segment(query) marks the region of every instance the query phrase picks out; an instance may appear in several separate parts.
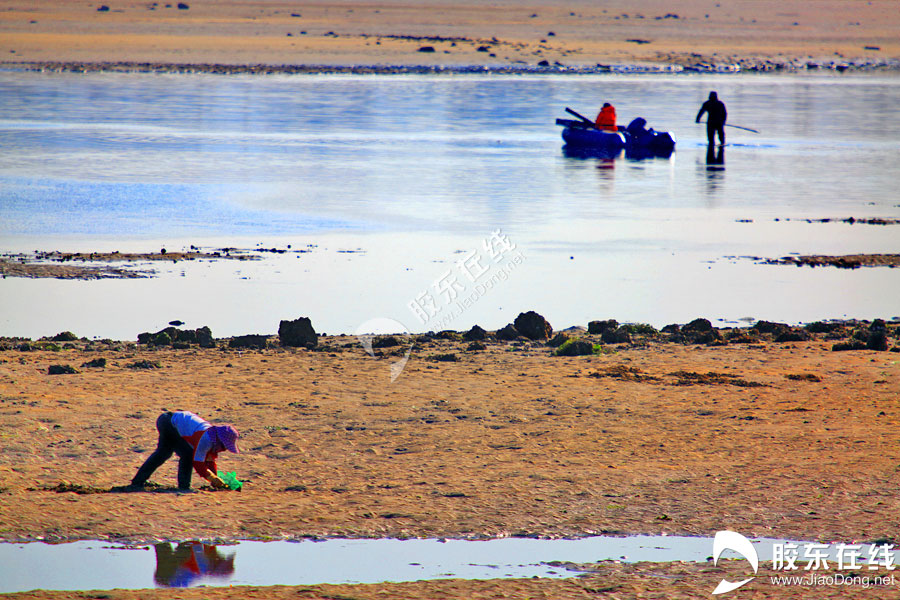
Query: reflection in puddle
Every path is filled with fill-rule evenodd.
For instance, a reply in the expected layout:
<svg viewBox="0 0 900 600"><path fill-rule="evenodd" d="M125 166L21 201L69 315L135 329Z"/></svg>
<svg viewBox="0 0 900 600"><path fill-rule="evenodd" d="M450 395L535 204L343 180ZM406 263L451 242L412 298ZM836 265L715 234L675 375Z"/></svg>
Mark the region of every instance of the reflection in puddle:
<svg viewBox="0 0 900 600"><path fill-rule="evenodd" d="M158 586L183 588L204 583L215 586L215 582L203 581L208 578L228 579L234 572L234 552L227 554L221 553L216 546L194 541L178 543L174 548L170 543L154 544L156 559L156 570L154 574L154 580Z"/></svg>
<svg viewBox="0 0 900 600"><path fill-rule="evenodd" d="M578 576L578 572L565 569L566 563L589 563L610 560L629 562L707 561L713 553L713 538L669 536L594 537L568 540L509 538L480 541L422 539L339 539L268 542L244 542L220 547L199 542L164 543L151 546L122 546L92 540L59 544L31 543L20 544L0 543L0 593L34 590L138 589L158 587L299 585L417 581L439 579L557 578ZM753 539L761 561L772 560L773 543L784 540ZM861 547L864 557L868 547Z"/></svg>

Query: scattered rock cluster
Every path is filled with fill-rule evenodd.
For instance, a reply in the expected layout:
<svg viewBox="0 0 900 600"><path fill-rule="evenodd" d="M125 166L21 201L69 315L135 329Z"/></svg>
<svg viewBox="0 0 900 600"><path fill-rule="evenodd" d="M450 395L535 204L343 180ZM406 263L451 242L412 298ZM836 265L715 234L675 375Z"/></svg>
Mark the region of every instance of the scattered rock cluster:
<svg viewBox="0 0 900 600"><path fill-rule="evenodd" d="M832 349L836 351L861 349L900 352L900 319L889 322L878 318L871 322L853 320L833 321L819 321L800 326L762 320L749 327L717 328L706 318L698 318L684 324L670 324L659 330L647 324L635 323L620 324L616 319L589 321L585 336L575 328L554 333L545 318L533 311L519 315L515 321L494 332L488 332L477 325L461 335L464 340L488 340L545 343L548 347L555 348L554 355L567 356L598 354L603 345L627 344L640 346L650 342L662 342L692 345L722 346L732 344L777 343L801 342L819 339L836 341ZM445 337L455 332L440 332ZM439 337L438 333L429 337Z"/></svg>
<svg viewBox="0 0 900 600"><path fill-rule="evenodd" d="M212 336L210 328L206 326L193 330L183 330L171 326L155 333L144 332L138 335L138 343L147 345L158 346L169 346L182 349L195 345L206 348L215 347L216 343Z"/></svg>
<svg viewBox="0 0 900 600"><path fill-rule="evenodd" d="M815 62L798 60L744 59L726 63L715 63L703 59L668 56L669 63L634 65L630 64L612 65L605 64L570 66L544 59L535 64L483 65L329 65L281 64L234 65L210 63L190 63L178 64L155 62L58 62L54 61L6 63L19 69L44 72L98 72L216 74L228 75L237 74L271 75L282 74L446 74L467 73L517 74L541 73L564 74L635 73L713 72L721 73L784 71L802 71L820 69L830 69L838 72L851 71L900 71L900 61L893 59Z"/></svg>
<svg viewBox="0 0 900 600"><path fill-rule="evenodd" d="M640 323L620 323L614 319L589 321L587 328L576 327L554 332L549 322L534 310L519 314L513 322L493 332L476 325L464 332L448 330L415 335L401 334L375 336L371 343L376 356L406 354L411 348L419 349L440 340L462 343L468 342L465 352L483 351L489 341L508 342L511 350L547 346L556 357L599 354L610 351L608 347L618 345L641 346L653 343L718 346L738 344L789 343L812 341L832 341L832 351L864 350L900 352L900 319L848 320L817 321L801 326L761 320L748 327L716 327L706 318L697 318L685 324L671 324L659 329ZM209 327L187 330L171 326L154 333L146 332L138 335L138 344L153 348L185 349L194 346L213 348L219 345L233 349L301 348L326 352L339 352L359 347L359 342L350 335L345 343L321 344L309 317L280 321L277 343L271 335L249 334L216 341ZM129 343L117 343L110 340L90 341L65 331L37 341L22 338L0 338L0 350L39 351L59 352L77 347L86 350L123 350ZM55 364L48 367L48 374L72 374L80 372L70 365ZM101 357L80 364L81 368L106 368L107 360ZM457 361L458 355L442 354L428 357L436 362ZM158 363L130 364L129 368L158 368Z"/></svg>

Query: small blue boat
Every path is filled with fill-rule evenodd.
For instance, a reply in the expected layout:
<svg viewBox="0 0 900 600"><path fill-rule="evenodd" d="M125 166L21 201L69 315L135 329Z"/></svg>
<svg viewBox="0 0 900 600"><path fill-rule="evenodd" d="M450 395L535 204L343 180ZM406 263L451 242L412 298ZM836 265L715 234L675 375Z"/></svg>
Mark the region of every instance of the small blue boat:
<svg viewBox="0 0 900 600"><path fill-rule="evenodd" d="M564 127L562 134L568 154L595 154L606 157L615 157L623 148L627 158L670 157L676 144L674 137L670 132L659 132L652 129L646 129L646 121L642 118L636 118L626 127L620 127L618 132L599 130L590 122L586 120L557 119L556 124Z"/></svg>
<svg viewBox="0 0 900 600"><path fill-rule="evenodd" d="M626 139L623 133L597 129L579 121L573 121L562 119L557 119L557 123L562 125L561 120L566 122L562 134L563 139L567 145L582 147L588 147L609 153L617 153L626 147Z"/></svg>

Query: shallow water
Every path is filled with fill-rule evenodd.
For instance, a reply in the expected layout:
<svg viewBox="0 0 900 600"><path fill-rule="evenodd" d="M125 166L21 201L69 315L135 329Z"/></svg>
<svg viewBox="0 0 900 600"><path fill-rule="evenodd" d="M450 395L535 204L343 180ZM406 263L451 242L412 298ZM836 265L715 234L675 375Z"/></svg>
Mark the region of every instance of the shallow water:
<svg viewBox="0 0 900 600"><path fill-rule="evenodd" d="M243 585L306 585L324 583L367 583L411 581L448 578L479 579L545 577L572 577L579 573L549 563L563 562L578 563L618 560L625 562L705 561L713 554L713 538L670 536L597 537L570 540L548 540L512 538L477 541L422 539L410 540L382 539L332 539L321 541L281 542L242 542L232 545L206 545L199 542L163 543L152 546L121 546L93 540L61 544L0 544L0 593L40 589L60 590ZM772 560L774 539L752 539L761 561ZM837 545L827 549L828 560L835 560ZM861 546L862 557L868 554L869 545ZM727 550L722 558L738 557ZM805 543L797 542L802 556Z"/></svg>
<svg viewBox="0 0 900 600"><path fill-rule="evenodd" d="M169 267L158 280L93 282L0 280L0 335L39 336L69 329L81 335L128 339L178 318L193 326L210 325L215 335L276 331L277 319L308 315L319 331L352 333L362 322L379 317L393 318L410 330L502 326L524 310L537 309L559 328L604 317L662 325L701 316L732 322L744 317L799 322L823 318L896 316L900 274L898 269L805 269L760 265L739 256L897 252L900 227L805 222L823 218L900 217L896 186L900 178L900 78L873 76L382 76L242 76L4 73L0 78L0 250L171 250L188 246L315 246L313 253L275 256L247 265L202 263ZM672 159L602 161L566 157L554 121L567 105L591 116L604 99L616 104L621 122L643 115L655 129L673 131L679 143ZM760 135L729 129L724 168L706 165L705 131L692 119L709 90L716 89L727 104L731 122L761 130ZM500 229L525 258L501 280L502 265L484 254L484 240ZM480 291L455 262L477 250L497 284ZM422 321L422 293L436 300ZM453 291L472 302L454 309Z"/></svg>

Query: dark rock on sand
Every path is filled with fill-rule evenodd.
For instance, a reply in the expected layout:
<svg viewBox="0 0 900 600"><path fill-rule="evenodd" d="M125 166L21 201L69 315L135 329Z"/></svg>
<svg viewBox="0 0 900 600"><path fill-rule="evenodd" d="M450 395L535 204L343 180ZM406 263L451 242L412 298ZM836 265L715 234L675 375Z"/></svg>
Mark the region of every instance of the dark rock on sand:
<svg viewBox="0 0 900 600"><path fill-rule="evenodd" d="M663 327L660 332L664 333L673 334L680 333L682 327L678 324L670 324Z"/></svg>
<svg viewBox="0 0 900 600"><path fill-rule="evenodd" d="M187 10L190 8L188 4L184 3L178 3L177 8L180 10Z"/></svg>
<svg viewBox="0 0 900 600"><path fill-rule="evenodd" d="M496 339L504 341L508 341L517 339L520 335L520 334L514 325L511 323L499 330L495 334Z"/></svg>
<svg viewBox="0 0 900 600"><path fill-rule="evenodd" d="M143 359L127 364L126 367L130 369L141 370L158 369L162 368L161 362Z"/></svg>
<svg viewBox="0 0 900 600"><path fill-rule="evenodd" d="M107 12L111 9L109 7L105 5L101 5L101 6L97 8L97 12Z"/></svg>
<svg viewBox="0 0 900 600"><path fill-rule="evenodd" d="M394 336L380 336L373 338L372 345L372 349L379 349L384 348L395 347L400 345L400 341Z"/></svg>
<svg viewBox="0 0 900 600"><path fill-rule="evenodd" d="M887 351L889 346L885 321L881 319L875 319L870 326L868 337L866 343L866 347L871 350L883 351Z"/></svg>
<svg viewBox="0 0 900 600"><path fill-rule="evenodd" d="M80 372L69 365L50 365L47 371L49 375L70 374L76 374Z"/></svg>
<svg viewBox="0 0 900 600"><path fill-rule="evenodd" d="M453 341L462 341L463 339L462 335L458 332L453 330L443 330L433 335L434 339L439 339Z"/></svg>
<svg viewBox="0 0 900 600"><path fill-rule="evenodd" d="M280 321L278 333L280 341L282 346L314 348L318 343L318 337L312 326L310 318L305 317L301 317L292 321L284 320Z"/></svg>
<svg viewBox="0 0 900 600"><path fill-rule="evenodd" d="M773 334L776 338L781 335L791 330L790 326L784 323L771 322L767 321L759 321L750 328L762 334Z"/></svg>
<svg viewBox="0 0 900 600"><path fill-rule="evenodd" d="M851 341L840 343L834 344L832 347L832 351L840 351L861 350L867 348L867 343L857 340L849 340Z"/></svg>
<svg viewBox="0 0 900 600"><path fill-rule="evenodd" d="M423 46L417 49L417 51L423 53L434 53L436 49L432 46Z"/></svg>
<svg viewBox="0 0 900 600"><path fill-rule="evenodd" d="M775 342L793 342L808 341L812 337L806 330L798 328L788 328L788 329L777 334L774 339Z"/></svg>
<svg viewBox="0 0 900 600"><path fill-rule="evenodd" d="M555 335L548 343L548 346L553 347L558 347L571 339L567 333L561 332Z"/></svg>
<svg viewBox="0 0 900 600"><path fill-rule="evenodd" d="M603 343L611 344L612 343L631 343L631 335L626 327L621 326L616 329L606 329L601 335L601 339Z"/></svg>
<svg viewBox="0 0 900 600"><path fill-rule="evenodd" d="M241 348L264 349L268 346L268 336L256 334L249 334L247 335L237 336L231 339L228 345L232 348Z"/></svg>
<svg viewBox="0 0 900 600"><path fill-rule="evenodd" d="M212 335L211 330L208 326L204 326L194 331L198 345L204 348L212 348L216 346L215 341Z"/></svg>
<svg viewBox="0 0 900 600"><path fill-rule="evenodd" d="M51 338L51 341L58 342L66 342L77 341L78 337L73 333L69 331L65 331L57 334Z"/></svg>
<svg viewBox="0 0 900 600"><path fill-rule="evenodd" d="M726 343L720 332L716 329L712 329L708 331L700 333L696 332L688 336L692 344L705 344L710 346L717 345L725 345Z"/></svg>
<svg viewBox="0 0 900 600"><path fill-rule="evenodd" d="M713 330L712 324L708 319L702 318L697 318L685 325L680 329L684 332L707 332Z"/></svg>
<svg viewBox="0 0 900 600"><path fill-rule="evenodd" d="M474 325L470 330L463 334L463 339L467 341L481 341L487 338L487 333L484 329L477 325Z"/></svg>
<svg viewBox="0 0 900 600"><path fill-rule="evenodd" d="M611 319L607 320L590 321L588 324L588 334L601 334L608 329L612 329L614 330L618 328L619 324L615 319Z"/></svg>
<svg viewBox="0 0 900 600"><path fill-rule="evenodd" d="M466 348L467 351L483 351L488 347L482 342L476 340L471 342Z"/></svg>
<svg viewBox="0 0 900 600"><path fill-rule="evenodd" d="M519 314L514 321L514 327L519 333L532 340L546 340L552 335L552 328L545 318L534 311L527 311L529 312Z"/></svg>
<svg viewBox="0 0 900 600"><path fill-rule="evenodd" d="M759 342L758 332L752 330L740 328L736 328L726 331L724 338L729 343L746 343L746 344Z"/></svg>
<svg viewBox="0 0 900 600"><path fill-rule="evenodd" d="M107 365L107 358L99 357L83 363L82 362L81 367L94 368L105 368Z"/></svg>
<svg viewBox="0 0 900 600"><path fill-rule="evenodd" d="M816 321L808 324L803 328L812 333L831 333L841 329L843 329L843 324L838 322L828 322Z"/></svg>

